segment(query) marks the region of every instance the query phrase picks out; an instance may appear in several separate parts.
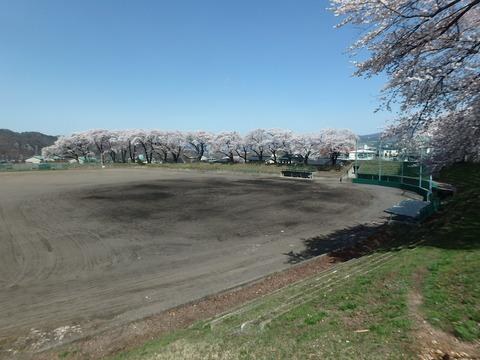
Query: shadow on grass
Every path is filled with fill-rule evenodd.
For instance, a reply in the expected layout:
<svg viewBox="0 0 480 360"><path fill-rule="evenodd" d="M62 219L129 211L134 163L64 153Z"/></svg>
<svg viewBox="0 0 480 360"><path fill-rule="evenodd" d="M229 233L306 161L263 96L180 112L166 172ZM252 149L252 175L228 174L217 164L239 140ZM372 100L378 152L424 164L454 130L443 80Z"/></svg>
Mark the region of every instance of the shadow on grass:
<svg viewBox="0 0 480 360"><path fill-rule="evenodd" d="M306 249L299 252L290 252L286 254L289 257L288 262L294 264L325 254L338 258L340 261L362 256L372 252L386 247L391 248L391 242L386 240L386 235L392 226L385 223L377 224L359 225L340 230L335 231L327 235L314 237L303 240Z"/></svg>
<svg viewBox="0 0 480 360"><path fill-rule="evenodd" d="M367 225L359 225L336 231L326 235L303 239L305 249L299 252L290 252L285 254L288 258L288 263L294 264L322 255L328 255L338 261L345 261L380 251L396 251L406 247L419 246L425 246L456 250L472 250L480 248L480 217L476 220L458 213L452 219L452 212L448 208L421 223L411 223L395 222Z"/></svg>
<svg viewBox="0 0 480 360"><path fill-rule="evenodd" d="M321 255L326 254L341 261L366 255L375 251L390 251L408 246L426 246L452 250L475 250L480 249L480 164L464 163L445 168L441 173L440 180L454 185L458 190L457 194L452 198L444 199L441 210L421 223L413 224L393 222L374 225L360 225L333 232L327 235L304 239L305 249L299 252L291 252L287 253L289 263L297 263Z"/></svg>

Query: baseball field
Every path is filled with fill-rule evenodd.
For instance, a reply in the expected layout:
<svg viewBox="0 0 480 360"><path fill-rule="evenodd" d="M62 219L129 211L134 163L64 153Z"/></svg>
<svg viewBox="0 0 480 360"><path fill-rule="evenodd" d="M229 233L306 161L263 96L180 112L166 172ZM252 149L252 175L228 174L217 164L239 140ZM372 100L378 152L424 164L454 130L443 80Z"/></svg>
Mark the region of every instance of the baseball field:
<svg viewBox="0 0 480 360"><path fill-rule="evenodd" d="M5 352L12 346L20 347L24 344L38 349L71 337L82 336L126 323L222 290L228 289L291 266L291 254L303 250L308 239L359 224L378 220L384 217L383 210L404 198L400 190L365 186L342 182L335 178L311 180L296 180L268 174L215 173L166 169L108 169L5 173L0 174L0 345ZM329 243L325 243L325 253L330 249Z"/></svg>

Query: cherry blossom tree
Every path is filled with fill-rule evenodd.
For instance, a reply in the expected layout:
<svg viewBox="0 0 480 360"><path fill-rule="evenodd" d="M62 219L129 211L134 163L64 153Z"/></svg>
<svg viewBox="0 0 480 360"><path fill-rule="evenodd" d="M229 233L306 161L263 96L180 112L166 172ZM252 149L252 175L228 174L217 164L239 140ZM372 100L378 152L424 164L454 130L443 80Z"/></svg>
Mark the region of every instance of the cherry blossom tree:
<svg viewBox="0 0 480 360"><path fill-rule="evenodd" d="M298 134L294 136L292 140L294 153L300 155L303 159L304 164L308 165L308 160L312 157L319 154L320 152L322 142L322 138L321 134L317 133L311 133L309 134Z"/></svg>
<svg viewBox="0 0 480 360"><path fill-rule="evenodd" d="M480 162L480 106L479 102L470 109L457 112L440 119L431 126L432 136L432 143L430 145L432 149L432 155L430 160L435 170L440 168L444 165L459 162L469 161Z"/></svg>
<svg viewBox="0 0 480 360"><path fill-rule="evenodd" d="M238 144L241 140L240 136L237 132L233 131L234 132L222 132L215 136L212 142L212 150L225 156L228 157L230 163L234 163L234 158L237 147L238 149Z"/></svg>
<svg viewBox="0 0 480 360"><path fill-rule="evenodd" d="M150 136L154 139L150 143L151 157L152 163L154 158L159 159L163 162L167 162L169 157L170 149L168 145L171 132L159 130L150 130Z"/></svg>
<svg viewBox="0 0 480 360"><path fill-rule="evenodd" d="M235 147L235 151L238 156L246 163L248 162L248 157L251 151L251 147L249 143L246 138L247 137L240 137L237 142Z"/></svg>
<svg viewBox="0 0 480 360"><path fill-rule="evenodd" d="M321 142L322 152L323 152L330 157L332 166L336 165L338 157L342 154L347 153L355 148L355 144L357 137L353 132L347 129L326 129L321 131L320 138L321 136Z"/></svg>
<svg viewBox="0 0 480 360"><path fill-rule="evenodd" d="M197 131L193 132L190 132L185 135L186 145L186 149L194 153L194 158L198 161L200 161L207 151L207 146L211 141L213 137L212 133L204 131Z"/></svg>
<svg viewBox="0 0 480 360"><path fill-rule="evenodd" d="M102 129L93 129L83 133L84 137L90 140L92 151L96 152L97 150L103 164L105 159L104 155L109 153L110 149L110 140L112 136L112 132L108 130Z"/></svg>
<svg viewBox="0 0 480 360"><path fill-rule="evenodd" d="M256 129L246 134L245 139L246 142L249 146L252 152L257 156L259 161L263 163L264 156L268 149L268 145L269 137L267 131L263 129Z"/></svg>
<svg viewBox="0 0 480 360"><path fill-rule="evenodd" d="M158 144L158 133L154 131L148 130L140 130L135 134L135 138L133 139L133 143L139 147L143 152L145 159L148 163L152 163L153 157L156 151L156 147Z"/></svg>
<svg viewBox="0 0 480 360"><path fill-rule="evenodd" d="M85 158L93 155L90 149L91 143L91 139L86 136L82 132L77 134L73 134L70 136L63 136L57 139L53 145L46 147L42 149L42 155L46 158L50 158L56 156L73 159L79 162L81 158Z"/></svg>
<svg viewBox="0 0 480 360"><path fill-rule="evenodd" d="M137 133L137 130L125 130L120 133L119 137L120 141L125 145L122 146L126 147L128 159L133 163L137 160L137 148L134 141L135 138Z"/></svg>
<svg viewBox="0 0 480 360"><path fill-rule="evenodd" d="M398 134L406 133L411 136L416 132L428 131L432 128L434 136L439 136L443 141L444 146L458 144L458 140L445 141L447 137L462 134L461 138L472 137L477 133L470 127L472 117L478 116L476 110L480 101L480 0L378 0L368 1L346 0L331 0L332 8L336 15L344 17L339 26L348 24L359 25L365 29L365 33L351 48L353 54L362 49L367 49L370 55L365 61L357 63L356 75L370 76L385 73L389 76L389 81L383 92L383 105L389 110L394 102L399 104L399 113L393 127L390 131ZM455 148L441 151L445 156L454 156ZM442 135L441 130L450 130Z"/></svg>
<svg viewBox="0 0 480 360"><path fill-rule="evenodd" d="M186 141L185 137L183 133L179 131L174 131L176 132L169 132L168 135L167 140L165 145L172 156L173 162L178 163L181 158L182 153L185 147Z"/></svg>
<svg viewBox="0 0 480 360"><path fill-rule="evenodd" d="M131 133L128 131L117 130L119 131L112 131L110 135L109 141L110 155L112 162L118 162L126 163L133 157L135 162L135 155L132 154L132 146L131 139L132 141Z"/></svg>
<svg viewBox="0 0 480 360"><path fill-rule="evenodd" d="M290 144L292 140L292 132L288 130L280 129L271 129L267 131L268 138L267 141L267 147L270 153L275 164L277 164L277 160L279 153L290 147Z"/></svg>

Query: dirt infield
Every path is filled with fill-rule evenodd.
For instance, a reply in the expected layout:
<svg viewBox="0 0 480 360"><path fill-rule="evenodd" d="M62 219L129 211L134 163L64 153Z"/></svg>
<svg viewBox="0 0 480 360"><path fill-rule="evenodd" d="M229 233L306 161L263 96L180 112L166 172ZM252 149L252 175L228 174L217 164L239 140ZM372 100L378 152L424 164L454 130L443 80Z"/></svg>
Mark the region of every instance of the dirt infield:
<svg viewBox="0 0 480 360"><path fill-rule="evenodd" d="M335 180L317 181L293 180L277 177L149 169L105 169L85 171L32 172L0 174L0 357L13 349L37 350L59 341L128 322L249 281L290 266L288 253L303 251L305 240L343 228L378 219L383 216L383 210L402 199L400 190L339 183Z"/></svg>

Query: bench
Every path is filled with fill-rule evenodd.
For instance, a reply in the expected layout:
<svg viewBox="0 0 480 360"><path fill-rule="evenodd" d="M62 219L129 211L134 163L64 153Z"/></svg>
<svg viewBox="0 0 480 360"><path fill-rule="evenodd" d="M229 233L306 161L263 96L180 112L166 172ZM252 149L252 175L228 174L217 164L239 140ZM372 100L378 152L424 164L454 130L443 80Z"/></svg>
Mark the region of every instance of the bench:
<svg viewBox="0 0 480 360"><path fill-rule="evenodd" d="M297 177L309 179L313 179L313 172L304 170L282 170L282 175L288 177Z"/></svg>

